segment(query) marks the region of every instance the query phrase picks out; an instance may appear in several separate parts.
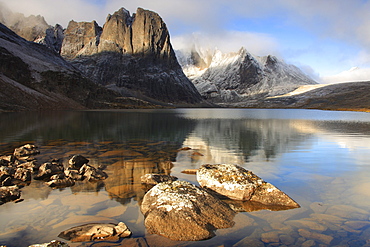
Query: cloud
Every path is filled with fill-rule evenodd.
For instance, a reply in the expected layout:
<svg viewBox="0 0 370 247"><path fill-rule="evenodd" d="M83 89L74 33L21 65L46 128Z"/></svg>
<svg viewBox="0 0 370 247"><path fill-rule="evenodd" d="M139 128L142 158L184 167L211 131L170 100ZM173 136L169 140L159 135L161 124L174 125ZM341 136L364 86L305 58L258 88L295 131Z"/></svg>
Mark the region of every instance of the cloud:
<svg viewBox="0 0 370 247"><path fill-rule="evenodd" d="M39 0L14 0L3 2L14 12L18 12L22 13L26 16L33 15L39 15L43 16L50 25L60 24L64 27L66 27L70 20L83 21L88 21L97 20L100 25L104 24L104 18L102 18L102 11L106 15L104 8L102 10L101 6L92 3L86 0L65 0L61 1Z"/></svg>
<svg viewBox="0 0 370 247"><path fill-rule="evenodd" d="M259 33L246 32L232 31L224 31L217 33L200 33L200 32L172 37L172 42L174 49L183 50L189 50L195 46L196 47L204 49L218 49L224 52L234 52L238 51L241 47L245 47L249 52L255 55L262 56L270 54L278 54L278 45L275 39L267 34Z"/></svg>
<svg viewBox="0 0 370 247"><path fill-rule="evenodd" d="M370 68L362 68L354 67L349 70L345 71L344 71L338 74L330 76L322 77L321 79L323 83L336 83L351 82L366 81L370 81Z"/></svg>

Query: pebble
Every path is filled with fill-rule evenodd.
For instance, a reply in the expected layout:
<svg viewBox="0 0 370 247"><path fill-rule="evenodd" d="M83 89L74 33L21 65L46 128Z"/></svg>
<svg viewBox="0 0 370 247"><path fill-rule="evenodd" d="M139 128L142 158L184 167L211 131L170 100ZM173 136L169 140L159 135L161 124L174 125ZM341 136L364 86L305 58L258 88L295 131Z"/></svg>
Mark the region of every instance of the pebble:
<svg viewBox="0 0 370 247"><path fill-rule="evenodd" d="M278 243L279 241L279 232L277 231L272 231L270 232L262 233L261 236L261 240L265 243Z"/></svg>

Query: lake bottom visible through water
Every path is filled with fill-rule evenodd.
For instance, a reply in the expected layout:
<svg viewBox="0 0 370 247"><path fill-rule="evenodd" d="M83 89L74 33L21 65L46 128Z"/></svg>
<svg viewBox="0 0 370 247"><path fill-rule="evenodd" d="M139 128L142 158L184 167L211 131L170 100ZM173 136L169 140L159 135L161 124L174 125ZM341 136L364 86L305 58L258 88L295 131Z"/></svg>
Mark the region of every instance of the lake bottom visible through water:
<svg viewBox="0 0 370 247"><path fill-rule="evenodd" d="M90 160L89 164L95 167L102 166L108 175L107 179L95 182L79 181L74 186L61 189L52 189L42 181L33 180L29 185L22 188L22 201L18 203L10 202L0 205L0 245L19 246L48 242L54 239L61 240L72 246L365 246L370 245L370 197L369 186L370 116L365 113L353 113L314 111L215 109L183 109L177 110L38 113L34 116L20 113L3 115L4 120L0 125L4 132L0 134L0 154L8 155L17 147L26 143L33 143L39 147L40 154L35 156L40 164L54 158L61 159L65 167L72 155L81 154ZM197 185L196 176L182 173L184 169L197 169L201 164L236 163L276 186L300 204L300 208L281 211L273 211L245 206L246 212L236 213L233 228L218 229L212 239L201 241L173 241L161 236L147 233L144 224L144 217L140 210L140 205L146 191L140 180L141 176L148 173L173 175ZM88 223L113 223L124 222L132 232L132 237L111 242L85 242L75 243L58 238L59 233L71 227ZM188 146L190 150L180 150Z"/></svg>

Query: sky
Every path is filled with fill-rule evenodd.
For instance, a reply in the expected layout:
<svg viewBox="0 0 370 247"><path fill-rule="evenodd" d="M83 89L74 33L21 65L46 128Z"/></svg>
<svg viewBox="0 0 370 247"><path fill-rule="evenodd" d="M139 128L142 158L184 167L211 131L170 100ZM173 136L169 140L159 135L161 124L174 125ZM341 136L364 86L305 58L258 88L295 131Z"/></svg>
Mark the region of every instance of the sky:
<svg viewBox="0 0 370 247"><path fill-rule="evenodd" d="M259 56L274 55L288 63L298 66L305 72L321 83L328 83L358 80L370 80L370 0L218 0L62 0L2 0L11 10L27 15L42 15L50 25L60 24L66 28L70 20L81 21L90 21L95 20L103 27L107 15L113 13L123 6L132 13L139 7L157 12L165 22L170 32L172 44L175 50L184 48L196 40L204 47L217 48L225 52L237 51L243 46L251 53Z"/></svg>

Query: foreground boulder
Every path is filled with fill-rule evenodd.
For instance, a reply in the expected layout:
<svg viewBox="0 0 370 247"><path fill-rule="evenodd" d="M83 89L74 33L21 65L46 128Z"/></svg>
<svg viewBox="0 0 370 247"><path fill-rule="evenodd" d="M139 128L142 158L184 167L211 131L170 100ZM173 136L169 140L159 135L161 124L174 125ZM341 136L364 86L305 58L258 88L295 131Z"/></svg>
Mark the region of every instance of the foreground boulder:
<svg viewBox="0 0 370 247"><path fill-rule="evenodd" d="M215 229L232 227L234 224L233 220L235 213L229 206L216 197L210 194L204 190L196 186L184 181L174 181L161 183L155 186L145 194L141 207L141 210L145 217L145 226L149 233L161 235L173 240L184 241L194 241L208 239L214 236Z"/></svg>
<svg viewBox="0 0 370 247"><path fill-rule="evenodd" d="M252 201L259 202L266 205L277 205L295 208L300 207L298 203L297 203L287 195L271 184L266 182L255 174L237 165L225 164L212 165L208 164L201 166L197 173L197 180L202 187L209 189L223 196L225 196L231 199L245 201L249 200Z"/></svg>
<svg viewBox="0 0 370 247"><path fill-rule="evenodd" d="M114 224L97 224L93 223L89 224L85 224L80 226L74 227L60 233L58 237L75 242L81 242L101 240L105 240L116 241L120 238L129 237L131 234L131 232L127 226L122 222L121 222L116 225Z"/></svg>

